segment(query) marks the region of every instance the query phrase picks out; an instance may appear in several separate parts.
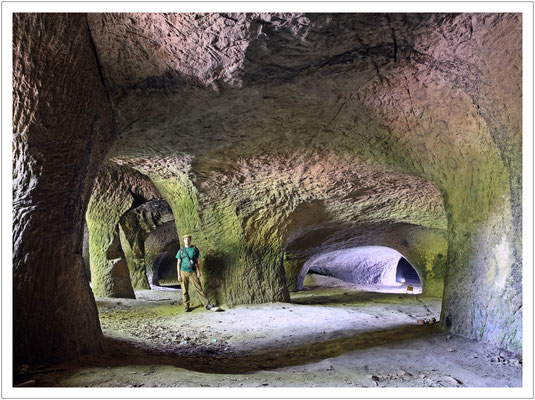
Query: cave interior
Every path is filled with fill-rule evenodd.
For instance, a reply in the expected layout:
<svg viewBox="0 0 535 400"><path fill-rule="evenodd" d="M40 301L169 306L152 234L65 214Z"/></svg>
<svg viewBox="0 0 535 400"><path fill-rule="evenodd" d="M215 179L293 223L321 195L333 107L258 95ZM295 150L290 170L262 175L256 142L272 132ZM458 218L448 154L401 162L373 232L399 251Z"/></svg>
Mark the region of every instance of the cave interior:
<svg viewBox="0 0 535 400"><path fill-rule="evenodd" d="M522 19L519 13L13 13L13 367L15 384L70 385L52 373L36 378L39 365L73 363L91 356L115 363L127 341L110 317L120 304L161 317L185 330L187 324L218 323L229 335L249 320L282 331L293 329L293 318L271 320L288 308L318 315L295 330L317 329L338 331L342 338L304 336L299 351L268 340L263 356L255 358L254 346L242 354L188 353L183 347L166 348L169 366L188 383L185 371L224 374L227 367L241 373L303 367L297 382L280 381L282 385L366 386L365 381L325 381L309 372L328 358L350 356L352 351L381 351L377 331L355 334L351 329L364 321L362 314L347 314L372 304L424 304L437 321L433 326L417 326L417 315L400 319L389 334L407 341L445 337L511 355L503 364L513 385L521 386L522 326ZM202 254L202 282L211 302L225 311L211 314L200 308L184 315L174 259L185 234L190 234ZM327 285L335 279L353 284L399 286L414 282L422 289L420 294L372 292ZM421 373L410 382L404 372L394 382L371 370L370 386L427 386ZM441 380L455 386L501 386L507 379L491 378L483 381ZM140 323L133 337L143 338L150 328ZM135 365L149 365L156 356L137 357ZM101 386L128 385L126 381L101 381ZM313 272L317 278L316 290L306 285ZM238 385L229 378L219 385ZM197 366L185 368L182 359Z"/></svg>

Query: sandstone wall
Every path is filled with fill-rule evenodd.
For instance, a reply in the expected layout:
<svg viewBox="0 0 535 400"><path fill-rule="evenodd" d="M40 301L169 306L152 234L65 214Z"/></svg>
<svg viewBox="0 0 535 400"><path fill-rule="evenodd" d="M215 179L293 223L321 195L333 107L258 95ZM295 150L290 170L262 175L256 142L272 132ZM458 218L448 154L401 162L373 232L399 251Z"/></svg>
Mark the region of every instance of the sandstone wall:
<svg viewBox="0 0 535 400"><path fill-rule="evenodd" d="M13 260L14 319L13 345L15 365L31 362L69 359L81 354L102 352L103 340L94 299L83 269L82 253L83 219L97 170L110 147L118 137L106 91L103 85L85 14L28 14L18 13L13 15Z"/></svg>
<svg viewBox="0 0 535 400"><path fill-rule="evenodd" d="M202 278L206 290L215 303L228 305L248 303L261 303L269 301L287 301L289 297L285 282L282 264L282 250L280 242L273 238L265 236L257 237L257 243L245 236L241 218L229 212L228 206L233 200L218 199L216 204L199 205L198 190L189 177L184 174L177 179L153 178L155 185L172 207L179 239L186 234L191 234L193 238L192 242L200 249L203 263ZM210 191L210 197L215 194Z"/></svg>
<svg viewBox="0 0 535 400"><path fill-rule="evenodd" d="M407 51L417 57L416 63L402 62L383 70L383 78L377 77L368 89L368 99L372 93L382 99L380 108L371 100L367 102L369 112L388 128L388 134L406 156L405 164L436 184L442 194L448 219L448 254L442 318L442 325L464 336L487 341L515 350L521 349L521 260L519 256L520 203L521 117L521 57L520 46L521 25L517 15L480 14L469 16L461 15L446 19L440 31L443 35L407 42ZM395 91L393 87L405 87L404 91ZM397 20L399 30L404 22Z"/></svg>

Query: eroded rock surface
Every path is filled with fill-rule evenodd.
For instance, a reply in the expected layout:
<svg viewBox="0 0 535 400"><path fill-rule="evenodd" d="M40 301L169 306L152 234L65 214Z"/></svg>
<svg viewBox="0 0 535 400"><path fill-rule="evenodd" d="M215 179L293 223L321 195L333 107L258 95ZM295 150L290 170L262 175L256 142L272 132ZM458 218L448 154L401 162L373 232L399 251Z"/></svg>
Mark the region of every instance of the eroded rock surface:
<svg viewBox="0 0 535 400"><path fill-rule="evenodd" d="M86 218L89 231L89 241L90 263L93 291L97 296L134 298L134 293L125 253L121 245L119 221L126 212L150 200L161 198L158 192L150 181L138 172L127 168L114 165L104 165L99 172L88 207Z"/></svg>
<svg viewBox="0 0 535 400"><path fill-rule="evenodd" d="M521 147L521 22L518 14L153 14L91 15L90 24L122 135L112 160L127 164L149 176L172 207L180 233L191 232L224 270L226 288L220 297L233 303L279 300L283 294L279 267L286 246L298 240L317 254L329 239L351 236L363 222L376 224L377 231L399 222L432 229L430 238L436 238L435 229L446 229L443 207L447 218L448 254L435 243L433 254L416 256L422 260L446 256L443 319L454 332L514 349L520 349L521 313L520 207ZM307 227L294 222L292 214L313 214ZM425 278L433 291L442 291L433 276ZM367 195L369 186L377 188L375 197ZM206 263L209 274L216 272Z"/></svg>
<svg viewBox="0 0 535 400"><path fill-rule="evenodd" d="M87 18L120 135L117 145L110 149L103 172L114 178L98 183L88 214L92 276L96 295L111 294L110 264L105 254L114 238L121 215L147 201L161 198L169 204L175 220L177 238L189 232L204 256L204 284L215 301L230 304L287 301L305 262L313 256L358 246L383 245L400 252L419 272L425 292L443 297L441 325L455 333L520 352L522 335L521 184L521 117L522 23L518 14L172 14L92 14ZM32 187L41 165L36 160L49 156L26 151L24 141L17 144L22 161L20 188ZM171 226L169 222L157 228L145 242L145 264L151 266L168 244L159 234ZM21 105L39 96L31 90L19 97ZM18 89L28 88L25 73L19 72ZM19 121L34 119L31 103L27 113ZM78 164L70 162L71 174Z"/></svg>
<svg viewBox="0 0 535 400"><path fill-rule="evenodd" d="M121 245L127 261L132 283L134 289L149 289L150 285L147 276L147 272L145 262L145 241L150 234L159 226L174 220L174 217L168 204L163 200L154 200L143 204L123 215L120 220L119 227L121 234Z"/></svg>
<svg viewBox="0 0 535 400"><path fill-rule="evenodd" d="M100 74L85 15L79 14L20 14L13 15L13 284L13 348L15 365L31 362L69 359L83 353L103 352L103 340L94 299L83 269L82 252L83 220L97 171L109 148L117 138L111 107Z"/></svg>

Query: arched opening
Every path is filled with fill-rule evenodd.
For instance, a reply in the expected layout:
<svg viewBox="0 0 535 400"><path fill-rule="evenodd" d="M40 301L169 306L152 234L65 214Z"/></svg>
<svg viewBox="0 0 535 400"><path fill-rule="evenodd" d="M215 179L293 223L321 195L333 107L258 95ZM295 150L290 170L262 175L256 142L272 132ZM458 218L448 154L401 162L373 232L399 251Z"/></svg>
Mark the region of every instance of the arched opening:
<svg viewBox="0 0 535 400"><path fill-rule="evenodd" d="M414 294L421 293L422 289L421 281L417 272L404 256L396 250L383 246L363 246L353 248L334 251L329 252L313 257L305 263L297 279L297 289L300 290L307 287L304 280L326 287L331 286L343 286L340 282L344 282L358 289L364 290L397 293L410 293Z"/></svg>

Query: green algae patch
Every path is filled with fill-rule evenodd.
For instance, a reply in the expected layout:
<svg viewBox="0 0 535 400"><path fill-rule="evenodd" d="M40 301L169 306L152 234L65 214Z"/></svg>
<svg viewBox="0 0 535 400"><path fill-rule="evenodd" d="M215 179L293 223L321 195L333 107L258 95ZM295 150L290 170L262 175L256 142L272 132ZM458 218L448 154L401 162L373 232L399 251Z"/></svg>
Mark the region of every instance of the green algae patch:
<svg viewBox="0 0 535 400"><path fill-rule="evenodd" d="M284 269L288 290L293 292L297 290L297 282L299 274L303 267L305 261L302 259L292 258L291 253L285 253L283 263L284 261Z"/></svg>
<svg viewBox="0 0 535 400"><path fill-rule="evenodd" d="M186 174L178 174L171 177L152 177L152 181L158 190L171 207L175 220L178 236L181 241L183 236L187 234L192 235L199 231L200 223L198 208L199 209L196 189ZM199 241L200 237L195 234L194 241Z"/></svg>
<svg viewBox="0 0 535 400"><path fill-rule="evenodd" d="M199 205L197 189L187 175L183 174L173 178L155 178L153 182L172 208L179 239L185 234L192 234L192 244L199 248L201 255L202 282L210 302L220 304L259 303L284 300L288 298L282 267L282 252L278 244L266 246L266 238L256 235L252 238L247 236L244 231L243 222L233 211L234 207L230 202L221 201L208 207ZM192 301L199 302L196 292L192 290Z"/></svg>
<svg viewBox="0 0 535 400"><path fill-rule="evenodd" d="M143 202L159 197L158 193L148 178L129 168L104 164L100 170L88 206L86 214L86 220L89 232L89 257L93 291L96 296L103 297L117 297L134 298L134 293L127 261L121 244L119 224L120 219L127 211Z"/></svg>
<svg viewBox="0 0 535 400"><path fill-rule="evenodd" d="M411 232L411 244L409 260L418 273L421 281L423 294L427 296L438 297L443 297L444 280L446 273L448 246L446 232L441 230L429 230L415 230Z"/></svg>

